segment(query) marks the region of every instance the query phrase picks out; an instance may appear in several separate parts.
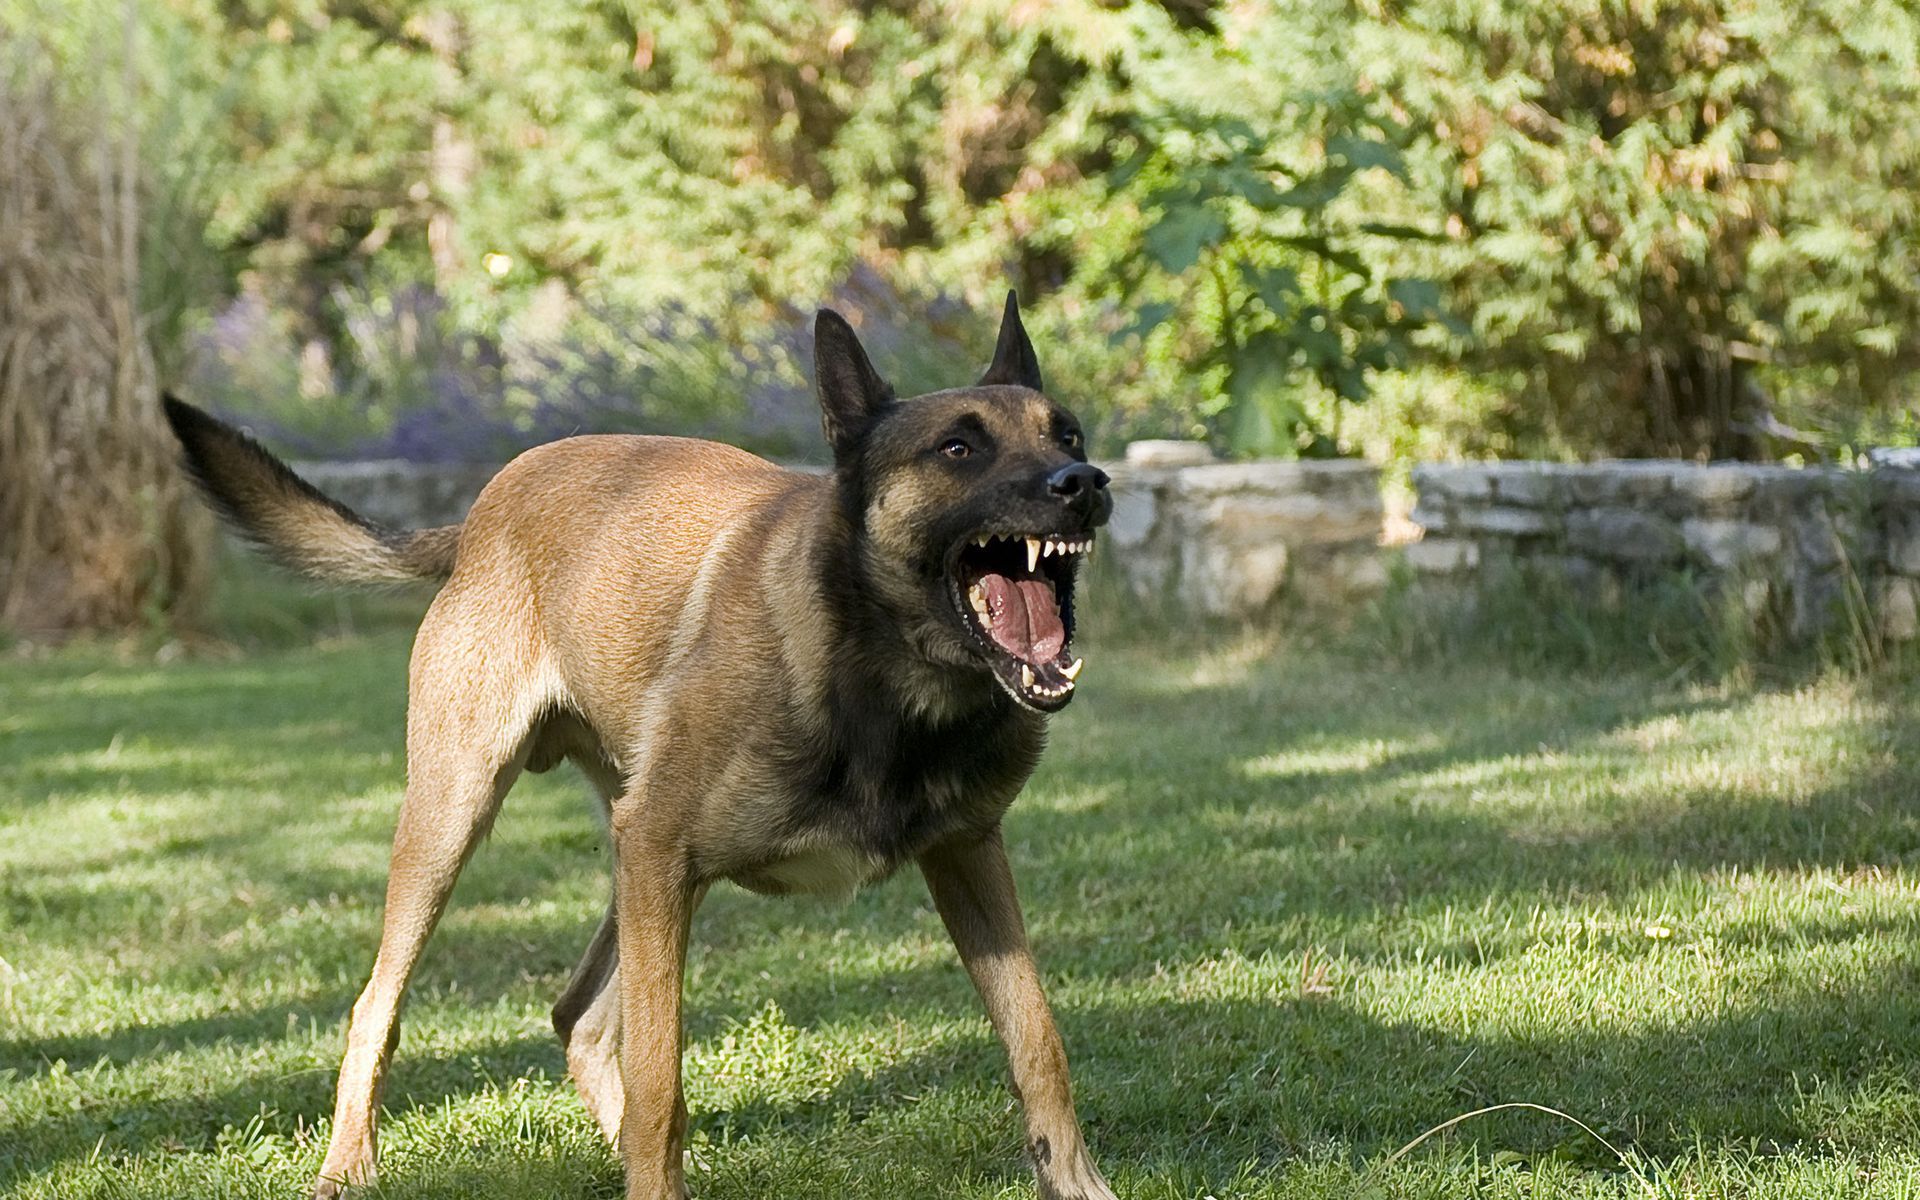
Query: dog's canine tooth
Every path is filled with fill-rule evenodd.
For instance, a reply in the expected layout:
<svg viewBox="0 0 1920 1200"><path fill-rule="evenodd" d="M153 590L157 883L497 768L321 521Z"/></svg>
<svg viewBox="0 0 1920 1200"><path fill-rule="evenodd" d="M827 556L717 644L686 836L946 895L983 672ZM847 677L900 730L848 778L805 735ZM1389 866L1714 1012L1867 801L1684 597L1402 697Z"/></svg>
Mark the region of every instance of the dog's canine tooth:
<svg viewBox="0 0 1920 1200"><path fill-rule="evenodd" d="M1060 671L1070 683L1076 680L1084 665L1084 659L1077 658L1071 663Z"/></svg>
<svg viewBox="0 0 1920 1200"><path fill-rule="evenodd" d="M1031 667L1023 664L1021 674L1022 686L1028 688L1032 688L1035 681L1035 677Z"/></svg>
<svg viewBox="0 0 1920 1200"><path fill-rule="evenodd" d="M1030 572L1036 570L1041 552L1041 544L1038 538L1026 537L1028 568Z"/></svg>

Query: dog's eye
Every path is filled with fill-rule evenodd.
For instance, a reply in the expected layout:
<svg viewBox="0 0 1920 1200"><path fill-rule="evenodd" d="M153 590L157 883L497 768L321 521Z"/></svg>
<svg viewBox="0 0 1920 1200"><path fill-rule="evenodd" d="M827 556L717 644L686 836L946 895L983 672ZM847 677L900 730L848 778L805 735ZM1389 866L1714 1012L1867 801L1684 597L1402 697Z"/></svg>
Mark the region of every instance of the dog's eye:
<svg viewBox="0 0 1920 1200"><path fill-rule="evenodd" d="M1062 437L1063 444L1070 450L1077 451L1082 449L1084 441L1082 432L1077 429L1070 429Z"/></svg>
<svg viewBox="0 0 1920 1200"><path fill-rule="evenodd" d="M943 456L954 459L963 459L969 457L973 452L973 448L964 440L957 438L951 438L939 445L938 452Z"/></svg>

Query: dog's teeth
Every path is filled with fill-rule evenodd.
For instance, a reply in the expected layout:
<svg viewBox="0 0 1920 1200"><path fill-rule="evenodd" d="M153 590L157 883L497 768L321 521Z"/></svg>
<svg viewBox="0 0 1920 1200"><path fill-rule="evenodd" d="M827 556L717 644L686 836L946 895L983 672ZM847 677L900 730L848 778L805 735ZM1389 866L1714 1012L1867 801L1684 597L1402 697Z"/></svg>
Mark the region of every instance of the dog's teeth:
<svg viewBox="0 0 1920 1200"><path fill-rule="evenodd" d="M983 618L988 616L988 606L986 594L983 585L975 582L970 588L968 594L969 601L975 612Z"/></svg>
<svg viewBox="0 0 1920 1200"><path fill-rule="evenodd" d="M991 539L989 535L983 534L975 536L972 540L974 545L982 548L986 547Z"/></svg>
<svg viewBox="0 0 1920 1200"><path fill-rule="evenodd" d="M1062 669L1061 674L1071 683L1076 680L1084 665L1084 660L1077 658L1070 664Z"/></svg>
<svg viewBox="0 0 1920 1200"><path fill-rule="evenodd" d="M1030 572L1036 569L1041 553L1041 544L1038 538L1027 537L1026 542L1028 561L1028 568Z"/></svg>
<svg viewBox="0 0 1920 1200"><path fill-rule="evenodd" d="M1022 686L1028 688L1032 688L1035 681L1035 676L1030 666L1023 665L1021 673Z"/></svg>

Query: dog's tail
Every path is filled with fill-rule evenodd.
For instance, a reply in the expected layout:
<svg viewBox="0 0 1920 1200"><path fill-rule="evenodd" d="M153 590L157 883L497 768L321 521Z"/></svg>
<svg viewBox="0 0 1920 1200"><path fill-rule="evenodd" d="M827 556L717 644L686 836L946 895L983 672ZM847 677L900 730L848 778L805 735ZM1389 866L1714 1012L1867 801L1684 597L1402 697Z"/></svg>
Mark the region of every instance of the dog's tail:
<svg viewBox="0 0 1920 1200"><path fill-rule="evenodd" d="M168 422L183 447L187 467L207 499L234 528L281 563L315 580L336 583L393 583L443 580L454 570L460 525L413 531L392 530L366 519L321 493L245 433L170 395L162 399Z"/></svg>

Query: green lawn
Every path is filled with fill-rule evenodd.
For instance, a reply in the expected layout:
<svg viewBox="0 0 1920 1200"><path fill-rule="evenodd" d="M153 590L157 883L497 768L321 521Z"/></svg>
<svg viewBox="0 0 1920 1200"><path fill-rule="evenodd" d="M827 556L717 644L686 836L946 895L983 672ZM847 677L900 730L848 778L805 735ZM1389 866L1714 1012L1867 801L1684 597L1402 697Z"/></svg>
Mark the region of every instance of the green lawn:
<svg viewBox="0 0 1920 1200"><path fill-rule="evenodd" d="M1245 642L1180 654L1098 647L1043 769L1011 817L1010 840L1096 1153L1128 1200L1392 1197L1913 1197L1920 1189L1920 735L1908 690L1836 680L1771 693L1515 675L1484 667L1379 668L1347 654ZM0 663L0 1194L12 1197L294 1197L318 1168L344 1016L373 956L390 821L400 793L405 634L378 630L313 646L155 666L85 651ZM688 992L695 1193L703 1199L1031 1196L1000 1053L916 879L909 873L840 907L717 890L700 916ZM619 1173L569 1086L546 1013L605 902L604 846L581 783L560 774L523 781L467 876L417 981L387 1100L383 1197L615 1197ZM1562 1108L1624 1150L1627 1166L1568 1122L1524 1111L1474 1118L1388 1166L1393 1151L1453 1115L1514 1100Z"/></svg>

